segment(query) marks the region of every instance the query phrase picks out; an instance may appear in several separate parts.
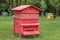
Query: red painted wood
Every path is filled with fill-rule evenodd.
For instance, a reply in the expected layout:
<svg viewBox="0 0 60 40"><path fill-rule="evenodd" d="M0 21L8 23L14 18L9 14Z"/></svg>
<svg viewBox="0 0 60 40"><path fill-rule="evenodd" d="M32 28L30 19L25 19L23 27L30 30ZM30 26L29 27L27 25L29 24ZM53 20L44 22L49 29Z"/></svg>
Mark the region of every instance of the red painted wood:
<svg viewBox="0 0 60 40"><path fill-rule="evenodd" d="M15 10L19 11L23 10L27 8L32 7L37 10L40 11L42 11L40 9L32 5L23 5L16 7L11 10L17 11Z"/></svg>
<svg viewBox="0 0 60 40"><path fill-rule="evenodd" d="M34 13L32 14L37 13L38 15L39 11L38 10L32 7L28 7L30 8L27 8L21 11L21 13L29 13L27 14Z"/></svg>
<svg viewBox="0 0 60 40"><path fill-rule="evenodd" d="M17 14L13 17L20 19L38 19L39 15L37 14Z"/></svg>
<svg viewBox="0 0 60 40"><path fill-rule="evenodd" d="M33 6L29 5L30 6L24 5L26 6L20 6L13 9L14 11L14 35L17 31L19 33L19 37L22 37L22 35L34 35L35 33L35 35L39 34L39 12L42 11L37 8Z"/></svg>
<svg viewBox="0 0 60 40"><path fill-rule="evenodd" d="M36 35L37 34L38 36L39 32L40 31L28 31L30 32L25 31L24 30L23 35Z"/></svg>

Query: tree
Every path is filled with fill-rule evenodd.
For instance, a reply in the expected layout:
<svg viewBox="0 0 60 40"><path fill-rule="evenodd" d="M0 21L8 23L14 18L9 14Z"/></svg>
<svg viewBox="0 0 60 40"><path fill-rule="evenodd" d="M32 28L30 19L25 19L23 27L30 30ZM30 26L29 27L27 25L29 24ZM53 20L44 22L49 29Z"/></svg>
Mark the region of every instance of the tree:
<svg viewBox="0 0 60 40"><path fill-rule="evenodd" d="M41 6L40 7L42 10L42 15L44 15L44 11L47 9L47 5L45 1L46 0L41 0L40 3Z"/></svg>
<svg viewBox="0 0 60 40"><path fill-rule="evenodd" d="M56 16L58 16L58 12L60 4L60 1L58 0L49 0L51 5L55 7L56 9Z"/></svg>
<svg viewBox="0 0 60 40"><path fill-rule="evenodd" d="M27 3L25 4L29 4L33 5L34 4L34 0L27 0Z"/></svg>
<svg viewBox="0 0 60 40"><path fill-rule="evenodd" d="M21 5L21 1L23 0L18 0L18 5Z"/></svg>
<svg viewBox="0 0 60 40"><path fill-rule="evenodd" d="M23 0L25 1L24 4L28 3L27 2L27 0Z"/></svg>

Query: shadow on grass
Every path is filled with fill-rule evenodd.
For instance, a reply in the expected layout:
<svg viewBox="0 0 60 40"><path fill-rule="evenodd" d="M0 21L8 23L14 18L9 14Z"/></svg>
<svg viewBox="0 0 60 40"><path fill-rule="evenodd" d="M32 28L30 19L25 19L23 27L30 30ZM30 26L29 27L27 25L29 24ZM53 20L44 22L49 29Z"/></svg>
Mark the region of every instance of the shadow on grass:
<svg viewBox="0 0 60 40"><path fill-rule="evenodd" d="M41 36L39 35L29 35L25 36L22 36L22 38L37 38Z"/></svg>

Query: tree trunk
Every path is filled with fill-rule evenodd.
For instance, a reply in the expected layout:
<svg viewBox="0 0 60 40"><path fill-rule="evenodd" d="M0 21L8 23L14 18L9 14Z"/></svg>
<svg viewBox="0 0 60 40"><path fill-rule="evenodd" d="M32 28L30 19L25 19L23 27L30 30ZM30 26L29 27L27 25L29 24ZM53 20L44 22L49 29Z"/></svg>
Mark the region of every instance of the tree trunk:
<svg viewBox="0 0 60 40"><path fill-rule="evenodd" d="M18 0L16 0L16 6L18 6Z"/></svg>
<svg viewBox="0 0 60 40"><path fill-rule="evenodd" d="M23 4L26 4L27 0L25 0L25 3Z"/></svg>
<svg viewBox="0 0 60 40"><path fill-rule="evenodd" d="M4 2L8 5L9 9L8 9L11 17L12 14L12 12L11 8L13 8L9 5L8 0L7 0Z"/></svg>
<svg viewBox="0 0 60 40"><path fill-rule="evenodd" d="M9 4L10 4L10 0L9 0Z"/></svg>
<svg viewBox="0 0 60 40"><path fill-rule="evenodd" d="M12 9L13 7L13 0L11 1L12 3L11 6L12 4Z"/></svg>
<svg viewBox="0 0 60 40"><path fill-rule="evenodd" d="M56 16L58 16L58 6L56 9Z"/></svg>
<svg viewBox="0 0 60 40"><path fill-rule="evenodd" d="M42 16L44 16L44 11L42 11Z"/></svg>
<svg viewBox="0 0 60 40"><path fill-rule="evenodd" d="M18 0L18 5L21 5L21 0Z"/></svg>

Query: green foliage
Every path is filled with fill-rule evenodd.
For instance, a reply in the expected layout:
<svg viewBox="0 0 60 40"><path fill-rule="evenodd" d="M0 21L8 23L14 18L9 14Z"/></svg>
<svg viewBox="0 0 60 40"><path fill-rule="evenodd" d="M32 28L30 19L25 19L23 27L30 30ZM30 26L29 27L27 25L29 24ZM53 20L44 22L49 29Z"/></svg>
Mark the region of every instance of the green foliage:
<svg viewBox="0 0 60 40"><path fill-rule="evenodd" d="M1 5L0 3L1 7L0 5L0 10L4 10L8 8L7 4L3 3Z"/></svg>
<svg viewBox="0 0 60 40"><path fill-rule="evenodd" d="M8 8L8 5L6 4L6 0L0 0L0 10L4 10Z"/></svg>
<svg viewBox="0 0 60 40"><path fill-rule="evenodd" d="M60 1L58 0L49 0L51 5L55 7L59 7L60 5Z"/></svg>
<svg viewBox="0 0 60 40"><path fill-rule="evenodd" d="M33 0L28 0L27 3L28 4L33 4Z"/></svg>
<svg viewBox="0 0 60 40"><path fill-rule="evenodd" d="M40 9L41 7L42 11L45 11L47 7L47 5L45 1L46 0L41 0L40 5L41 3Z"/></svg>
<svg viewBox="0 0 60 40"><path fill-rule="evenodd" d="M8 6L9 4L10 8L13 8L21 5L31 4L31 5L34 5L42 9L42 11L45 11L46 9L50 12L51 12L51 11L54 12L55 11L55 8L58 8L59 9L60 6L60 0L0 0L0 10L4 10L8 8L10 10ZM53 10L51 10L52 8ZM8 1L6 2L6 1ZM52 7L52 6L54 6ZM7 2L8 2L8 3ZM50 3L50 4L49 4ZM57 10L57 9L56 9Z"/></svg>
<svg viewBox="0 0 60 40"><path fill-rule="evenodd" d="M58 0L49 0L51 5L55 7L56 9L56 16L58 16L58 13L60 5L60 1Z"/></svg>
<svg viewBox="0 0 60 40"><path fill-rule="evenodd" d="M4 2L6 0L0 0L0 2Z"/></svg>

